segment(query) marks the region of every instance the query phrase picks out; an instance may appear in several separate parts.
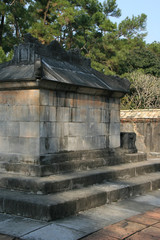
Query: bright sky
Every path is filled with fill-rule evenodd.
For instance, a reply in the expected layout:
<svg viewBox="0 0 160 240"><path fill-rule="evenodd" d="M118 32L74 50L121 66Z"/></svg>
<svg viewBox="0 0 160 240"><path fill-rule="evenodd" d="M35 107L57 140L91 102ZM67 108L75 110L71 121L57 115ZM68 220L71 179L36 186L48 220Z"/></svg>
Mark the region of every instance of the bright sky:
<svg viewBox="0 0 160 240"><path fill-rule="evenodd" d="M146 43L151 43L155 41L160 42L160 0L117 0L118 7L120 8L122 13L122 17L120 18L119 18L118 22L124 20L127 16L131 18L133 16L131 15L137 16L143 13L145 13L147 16L147 30L148 34L146 38L145 37ZM103 2L103 0L100 1Z"/></svg>

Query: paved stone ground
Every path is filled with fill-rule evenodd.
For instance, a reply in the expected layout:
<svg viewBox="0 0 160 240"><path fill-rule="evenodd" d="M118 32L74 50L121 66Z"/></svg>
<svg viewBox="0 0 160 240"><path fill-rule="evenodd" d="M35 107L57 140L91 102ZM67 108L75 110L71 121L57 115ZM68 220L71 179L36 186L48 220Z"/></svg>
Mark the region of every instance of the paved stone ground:
<svg viewBox="0 0 160 240"><path fill-rule="evenodd" d="M131 199L122 201L109 205L107 204L101 207L82 212L77 215L60 220L49 222L38 221L21 217L0 214L0 240L75 240L118 240L122 239L133 240L143 240L141 239L150 240L160 240L160 189L142 196L138 196Z"/></svg>
<svg viewBox="0 0 160 240"><path fill-rule="evenodd" d="M130 240L143 240L141 239L149 240L153 239L155 240L159 240L160 238L160 208L157 208L153 211L147 211L146 213L137 215L124 220L112 225L105 227L99 231L88 236L89 237L81 238L84 240L123 240L121 239Z"/></svg>

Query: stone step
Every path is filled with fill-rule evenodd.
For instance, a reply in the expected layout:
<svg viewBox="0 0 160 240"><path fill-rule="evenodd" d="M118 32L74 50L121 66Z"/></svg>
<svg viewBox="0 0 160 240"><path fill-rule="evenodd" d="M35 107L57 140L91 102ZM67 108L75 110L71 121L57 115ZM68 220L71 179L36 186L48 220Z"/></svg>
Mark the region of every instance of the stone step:
<svg viewBox="0 0 160 240"><path fill-rule="evenodd" d="M43 156L40 157L40 164L43 165L48 165L56 163L72 161L79 160L84 161L87 159L105 158L108 158L113 156L115 157L114 151L110 151L107 149L108 150L101 149L101 150L83 151L75 151L58 153L50 154Z"/></svg>
<svg viewBox="0 0 160 240"><path fill-rule="evenodd" d="M111 149L103 149L99 150L86 151L88 150L81 151L60 152L52 154L47 154L33 157L33 156L21 154L8 154L1 154L0 157L0 162L7 162L9 161L11 163L27 163L33 164L48 165L56 163L65 162L67 161L78 160L94 159L99 158L106 158L110 157L115 156L115 151L114 151Z"/></svg>
<svg viewBox="0 0 160 240"><path fill-rule="evenodd" d="M64 217L75 214L81 211L115 201L131 197L137 195L145 193L145 192L154 190L160 187L160 176L159 172L155 173L150 173L146 175L134 177L129 179L118 180L113 182L108 182L101 184L94 185L86 188L75 190L71 190L66 192L46 195L28 194L23 192L0 189L0 212L11 214L20 215L26 217L48 221Z"/></svg>
<svg viewBox="0 0 160 240"><path fill-rule="evenodd" d="M113 156L106 157L106 156L99 158L88 159L82 160L84 159L78 160L66 161L62 161L55 163L50 164L48 163L44 165L28 164L23 163L5 162L0 161L0 171L7 172L14 172L19 173L23 175L30 176L37 176L41 177L48 176L55 174L70 172L79 171L98 168L99 167L116 165L122 163L136 162L145 161L146 159L146 154L142 153L136 153L134 154L124 154L123 157L117 156L115 158L114 154Z"/></svg>
<svg viewBox="0 0 160 240"><path fill-rule="evenodd" d="M66 174L53 175L48 177L26 177L15 174L6 174L1 172L0 179L0 188L5 188L14 190L18 190L27 192L41 194L46 194L67 191L74 189L78 189L96 184L100 184L106 181L112 181L118 179L122 180L141 175L147 174L153 172L160 171L160 159L156 159L158 160L153 160L124 164L113 166L106 166L97 169L93 169L86 171L75 172Z"/></svg>
<svg viewBox="0 0 160 240"><path fill-rule="evenodd" d="M83 161L79 160L68 161L64 162L56 163L49 165L37 165L18 163L12 163L0 162L0 170L2 170L4 172L9 172L18 173L27 176L37 176L41 177L48 176L55 174L63 173L68 172L79 171L101 167L107 165L107 161L106 161L102 158L95 158L97 159Z"/></svg>
<svg viewBox="0 0 160 240"><path fill-rule="evenodd" d="M112 162L116 160L117 162L120 161L126 162L131 161L140 161L147 160L147 154L143 153L144 152L132 153L126 153L121 149L116 150L101 150L83 151L73 152L49 154L46 156L41 156L40 160L40 164L43 165L49 165L57 163L66 162L75 160L86 161L87 159L90 160L100 158L106 160L111 164L113 165Z"/></svg>

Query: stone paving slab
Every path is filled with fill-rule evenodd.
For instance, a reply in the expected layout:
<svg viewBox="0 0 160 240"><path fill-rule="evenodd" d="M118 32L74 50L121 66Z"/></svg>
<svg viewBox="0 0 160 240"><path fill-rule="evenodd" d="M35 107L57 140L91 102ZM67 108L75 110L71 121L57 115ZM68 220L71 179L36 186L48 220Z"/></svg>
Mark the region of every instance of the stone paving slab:
<svg viewBox="0 0 160 240"><path fill-rule="evenodd" d="M15 216L7 215L0 214L0 233L4 234L8 234L16 237L20 237L28 233L33 231L38 230L38 229L48 225L48 223L47 222L37 221L30 219L19 217ZM5 219L4 218L5 215ZM3 218L4 220L2 220Z"/></svg>
<svg viewBox="0 0 160 240"><path fill-rule="evenodd" d="M95 208L93 212L93 209L87 210L89 211L82 212L77 216L72 217L61 220L56 221L56 223L62 226L85 232L87 235L87 233L91 233L98 230L103 227L112 223L114 223L123 219L124 219L124 214L126 218L137 214L140 213L135 211L119 208L118 206L107 205L103 205L105 206Z"/></svg>
<svg viewBox="0 0 160 240"><path fill-rule="evenodd" d="M124 240L122 239L129 240L143 240L141 239L150 240L159 240L160 238L160 208L157 209L157 208L151 211L147 211L146 213L137 215L119 222L108 226L92 234L87 237L83 238L83 240L94 240L99 239L97 240L111 239L109 240L115 239Z"/></svg>
<svg viewBox="0 0 160 240"><path fill-rule="evenodd" d="M59 226L55 224L51 224L44 228L42 228L27 235L22 237L22 239L27 240L35 240L33 239L40 240L53 240L51 239L58 240L73 240L78 239L84 236L84 233L79 231L76 231L70 228L66 228L61 226Z"/></svg>
<svg viewBox="0 0 160 240"><path fill-rule="evenodd" d="M4 214L0 214L0 240L52 240L50 239L59 240L78 240L82 239L87 240L119 240L123 239L132 240L152 240L150 239L156 240L160 239L160 209L159 207L160 191L158 190L151 193L141 196L111 204L107 204L103 206L88 210L88 211L81 212L76 216L68 217L60 220L49 222L37 221L30 219Z"/></svg>
<svg viewBox="0 0 160 240"><path fill-rule="evenodd" d="M159 206L160 208L160 198L156 196L154 196L151 194L152 195L146 194L145 196L141 196L136 198L135 201L138 202L151 204L155 206Z"/></svg>
<svg viewBox="0 0 160 240"><path fill-rule="evenodd" d="M133 199L130 199L130 201L126 200L124 200L117 203L119 204L115 203L111 204L116 206L117 206L117 205L123 209L127 209L135 211L135 210L142 213L146 211L151 210L155 208L155 205L150 205L152 204L152 200L150 203L142 202L144 201L140 202L136 201L137 198L138 198L140 197L137 197Z"/></svg>

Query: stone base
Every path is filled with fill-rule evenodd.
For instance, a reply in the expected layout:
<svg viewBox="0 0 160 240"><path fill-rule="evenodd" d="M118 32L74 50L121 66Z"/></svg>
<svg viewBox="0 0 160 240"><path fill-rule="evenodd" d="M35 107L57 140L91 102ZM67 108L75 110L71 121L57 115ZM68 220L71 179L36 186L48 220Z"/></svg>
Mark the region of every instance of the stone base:
<svg viewBox="0 0 160 240"><path fill-rule="evenodd" d="M128 151L123 149L118 148L116 149L106 149L87 151L79 151L63 152L52 154L48 154L39 156L35 156L18 154L0 154L0 172L13 172L18 173L25 176L40 176L38 177L48 176L54 174L78 171L91 169L95 169L99 167L116 165L121 163L130 162L130 156ZM138 154L134 156L134 161L141 161L146 159L146 154ZM132 154L131 157L132 159Z"/></svg>
<svg viewBox="0 0 160 240"><path fill-rule="evenodd" d="M17 215L47 221L53 220L76 214L81 211L123 199L124 199L148 192L160 188L160 159L140 162L133 162L139 159L138 154L130 154L130 159L131 163L105 167L94 170L83 171L66 174L61 174L48 177L25 177L18 174L0 174L0 212Z"/></svg>

